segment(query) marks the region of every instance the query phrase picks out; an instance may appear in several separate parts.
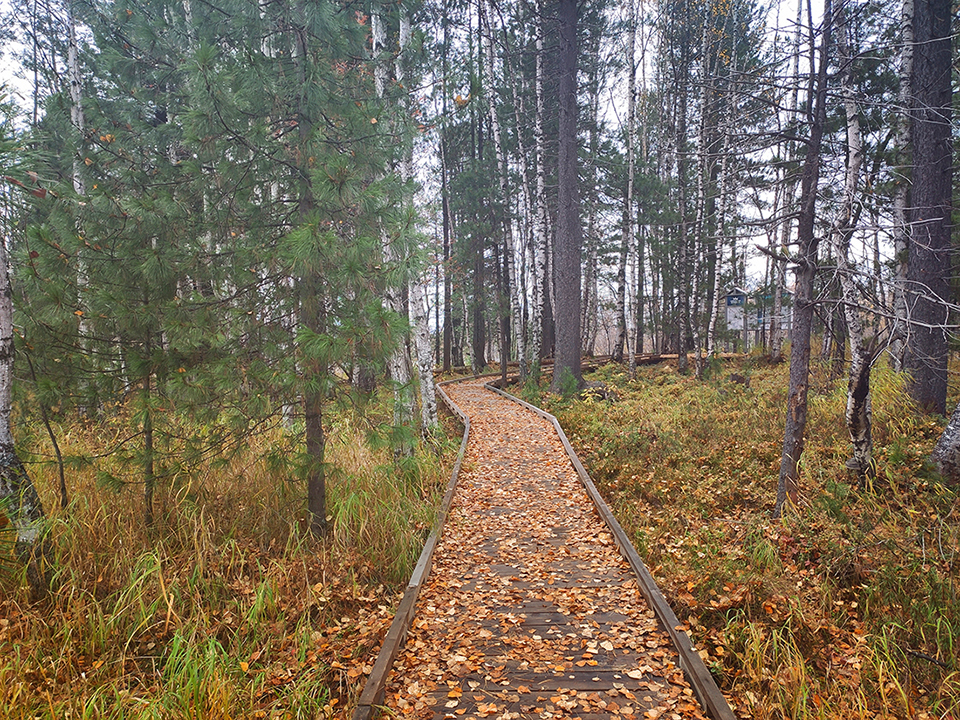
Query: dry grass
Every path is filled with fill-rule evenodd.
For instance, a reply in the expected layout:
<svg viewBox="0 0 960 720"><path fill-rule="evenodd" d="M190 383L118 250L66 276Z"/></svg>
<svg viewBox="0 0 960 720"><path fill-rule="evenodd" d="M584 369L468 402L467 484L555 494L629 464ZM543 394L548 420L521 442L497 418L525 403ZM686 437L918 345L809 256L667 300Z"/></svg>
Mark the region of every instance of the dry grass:
<svg viewBox="0 0 960 720"><path fill-rule="evenodd" d="M67 469L72 501L66 512L55 508L56 468L46 461L29 467L52 518L53 590L47 598L31 602L17 576L6 573L0 593L0 718L155 718L328 717L350 707L392 615L400 587L415 562L449 473L450 441L440 456L429 448L398 470L388 449L372 450L365 441L367 427L347 411L334 418L327 457L336 468L328 484L332 533L321 543L305 534L304 490L275 458L297 451L295 440L279 431L257 437L227 465L212 465L188 480L168 482L159 493L159 518L152 529L143 528L139 485L116 491L97 483L98 467L90 464ZM108 445L117 428L107 424L91 428L61 426L58 438L67 456L92 456ZM42 444L32 448L38 457L48 452Z"/></svg>
<svg viewBox="0 0 960 720"><path fill-rule="evenodd" d="M756 718L956 718L960 712L960 564L960 500L955 490L940 485L923 465L943 422L915 414L900 378L881 365L874 371L874 417L879 475L872 492L857 494L843 463L850 454L843 419L845 384L816 369L812 382L808 440L802 463L803 496L800 507L781 522L770 520L778 474L787 381L787 366L767 367L757 358L717 365L712 378L702 384L667 365L645 368L629 383L618 367L607 367L596 374L620 393L619 402L549 400L602 491L648 563L740 716ZM751 376L750 389L725 380L732 371Z"/></svg>

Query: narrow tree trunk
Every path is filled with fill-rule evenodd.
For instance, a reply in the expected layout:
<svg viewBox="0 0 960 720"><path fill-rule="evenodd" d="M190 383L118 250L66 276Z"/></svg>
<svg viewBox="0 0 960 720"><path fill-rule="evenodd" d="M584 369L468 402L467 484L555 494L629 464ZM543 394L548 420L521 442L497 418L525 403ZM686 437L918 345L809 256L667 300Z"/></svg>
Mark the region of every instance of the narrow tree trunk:
<svg viewBox="0 0 960 720"><path fill-rule="evenodd" d="M895 151L897 155L896 184L893 205L894 280L892 285L893 305L889 349L891 364L896 371L905 370L904 366L909 322L906 297L907 278L910 238L910 228L907 215L912 174L912 125L909 111L913 96L912 86L914 47L914 0L903 0L900 27L899 106L895 144Z"/></svg>
<svg viewBox="0 0 960 720"><path fill-rule="evenodd" d="M532 352L536 354L534 362L539 368L540 360L546 356L543 334L544 319L548 311L547 292L549 281L547 273L548 236L546 187L544 120L545 108L543 82L543 39L544 33L542 0L537 0L537 23L535 83L536 105L534 132L536 163L536 207L534 251L534 272L533 313L531 324L533 333L532 342Z"/></svg>
<svg viewBox="0 0 960 720"><path fill-rule="evenodd" d="M452 289L451 276L451 224L447 178L446 155L445 149L446 141L445 137L441 136L440 144L441 162L441 186L443 245L443 335L442 366L443 372L448 373L451 369L453 329Z"/></svg>
<svg viewBox="0 0 960 720"><path fill-rule="evenodd" d="M627 256L631 255L635 239L633 206L634 201L636 121L636 60L635 56L636 36L636 10L634 0L628 0L627 7L628 18L626 58L628 77L627 120L626 134L627 156L627 180L624 199L623 226L623 236L622 240ZM635 338L633 303L634 298L633 293L624 293L624 310L625 320L624 333L627 357L628 375L632 378L636 372L636 350L634 346Z"/></svg>
<svg viewBox="0 0 960 720"><path fill-rule="evenodd" d="M712 357L716 352L716 329L720 310L723 251L726 234L726 224L732 205L732 194L730 165L731 157L731 140L733 136L737 88L735 77L737 72L736 57L734 54L731 76L728 80L729 87L725 101L725 108L722 131L723 136L722 155L720 166L718 183L719 187L719 210L716 224L717 236L712 250L714 258L714 278L712 302L709 313L706 344L708 357Z"/></svg>
<svg viewBox="0 0 960 720"><path fill-rule="evenodd" d="M853 458L849 464L857 473L859 486L863 487L874 477L875 471L872 456L872 405L870 389L870 376L872 357L865 338L859 310L861 303L849 262L850 240L856 226L856 200L858 180L863 160L863 154L859 114L851 78L855 49L851 48L848 36L851 32L849 25L841 20L839 24L838 49L842 66L841 85L847 128L847 162L843 199L833 232L844 311L850 341L851 355L846 410L846 422L853 449ZM848 16L844 8L838 15L845 20Z"/></svg>
<svg viewBox="0 0 960 720"><path fill-rule="evenodd" d="M679 283L679 315L677 327L678 372L685 374L689 369L686 340L691 324L691 298L696 289L691 286L695 280L691 271L689 239L687 217L686 171L687 167L686 147L687 121L687 98L685 92L680 92L678 116L676 130L677 176L678 190L678 233L679 255L678 271Z"/></svg>
<svg viewBox="0 0 960 720"><path fill-rule="evenodd" d="M785 255L791 239L791 230L793 219L794 196L797 184L796 176L791 167L797 154L793 142L788 142L785 149L785 161L784 180L781 209L783 220L780 239L780 253ZM786 264L778 260L774 267L775 272L773 312L769 358L772 363L780 363L783 359L783 347L784 337L782 296L786 289ZM788 117L792 125L798 125L797 111L799 103L799 68L803 7L803 0L798 0L796 28L794 37L792 83L789 105Z"/></svg>
<svg viewBox="0 0 960 720"><path fill-rule="evenodd" d="M779 517L787 504L795 505L798 499L799 487L799 464L803 449L807 410L811 333L815 307L813 289L817 268L817 249L819 240L815 231L817 186L819 179L820 152L826 119L827 69L831 45L832 24L832 0L825 0L819 66L815 78L814 106L811 110L810 131L801 181L800 213L798 223L798 249L795 305L788 395L783 448L774 517Z"/></svg>
<svg viewBox="0 0 960 720"><path fill-rule="evenodd" d="M330 370L316 357L305 357L303 361L303 383L302 398L305 422L304 434L306 457L307 506L310 532L316 537L324 535L328 529L326 505L325 429L323 423L323 405L325 398L322 388L323 380ZM323 280L317 273L310 272L297 279L299 295L299 323L313 334L322 335L326 330L326 303L323 291ZM315 201L309 178L309 169L301 166L297 218L300 224L308 223L315 209ZM300 94L297 107L299 158L306 159L309 155L308 146L312 123L307 109L305 95ZM293 57L298 78L303 87L306 83L307 41L305 27L294 27Z"/></svg>

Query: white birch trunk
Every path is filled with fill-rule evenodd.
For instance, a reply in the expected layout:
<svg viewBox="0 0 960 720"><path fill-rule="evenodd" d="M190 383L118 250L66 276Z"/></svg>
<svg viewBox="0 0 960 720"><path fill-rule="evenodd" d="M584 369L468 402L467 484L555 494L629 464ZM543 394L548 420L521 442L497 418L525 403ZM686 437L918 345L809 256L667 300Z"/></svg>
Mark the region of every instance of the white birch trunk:
<svg viewBox="0 0 960 720"><path fill-rule="evenodd" d="M408 286L410 323L413 331L418 373L421 417L421 435L426 438L435 433L438 425L435 383L427 302L427 290L419 280L411 280ZM412 28L408 10L404 5L400 10L399 55L396 64L397 82L406 94L404 102L408 117L410 91L407 85L407 59L406 54L412 35ZM410 182L414 175L412 143L405 147L401 163L401 177L405 183ZM409 356L409 349L405 346L402 361L408 369L412 360ZM412 397L406 392L403 399L410 403L410 408L403 411L412 415Z"/></svg>
<svg viewBox="0 0 960 720"><path fill-rule="evenodd" d="M635 243L634 216L633 212L635 173L636 115L636 59L635 55L636 37L636 8L634 0L627 0L627 11L626 58L628 77L627 122L626 132L627 156L627 180L622 241L627 257L632 257ZM625 348L629 377L633 378L636 372L635 325L634 302L636 291L624 292Z"/></svg>
<svg viewBox="0 0 960 720"><path fill-rule="evenodd" d="M412 389L412 372L409 345L406 337L401 337L389 358L388 365L391 381L394 385L394 424L398 427L408 427L412 425L414 414L414 401ZM384 98L389 68L382 58L386 43L386 31L378 8L371 15L371 33L375 86L378 97ZM384 295L384 302L387 308L401 317L408 317L401 285L388 282ZM385 264L392 269L407 261L397 253L394 242L385 228L381 223L381 239L383 255ZM404 446L396 449L397 454L408 455L412 453L412 447ZM406 162L401 162L401 173Z"/></svg>
<svg viewBox="0 0 960 720"><path fill-rule="evenodd" d="M860 315L860 298L849 263L849 246L855 223L854 210L858 181L863 159L863 150L858 108L850 77L850 66L852 55L846 35L849 31L841 19L839 35L841 60L845 69L842 75L841 86L846 122L847 150L847 163L842 204L832 232L841 286L844 312L850 340L851 360L845 416L847 427L853 447L853 456L850 467L858 473L860 485L864 486L874 473L872 454L872 409L870 387L870 351L865 340L863 326Z"/></svg>
<svg viewBox="0 0 960 720"><path fill-rule="evenodd" d="M71 123L75 128L77 136L77 146L73 159L73 175L72 179L74 192L80 197L86 194L85 183L82 174L82 153L85 122L82 104L82 84L79 66L78 47L75 18L72 9L72 4L67 2L67 23L68 37L67 60Z"/></svg>
<svg viewBox="0 0 960 720"><path fill-rule="evenodd" d="M729 86L726 99L721 130L723 134L723 148L718 182L719 188L719 204L717 222L717 234L715 248L715 265L713 291L713 299L708 322L706 344L708 357L712 357L716 352L716 329L720 310L721 292L721 272L723 261L727 219L734 204L731 195L732 191L730 179L731 140L733 133L737 93L736 74L736 55L734 54L731 73L728 79Z"/></svg>
<svg viewBox="0 0 960 720"><path fill-rule="evenodd" d="M424 438L432 437L439 425L437 411L436 393L433 372L433 352L429 322L429 312L427 306L427 289L422 282L411 283L410 308L412 325L414 329L417 361L420 383L421 417L421 433Z"/></svg>
<svg viewBox="0 0 960 720"><path fill-rule="evenodd" d="M536 76L535 83L536 105L534 135L535 141L536 167L535 236L533 245L534 265L534 283L532 329L532 344L533 364L539 367L542 348L543 317L545 310L545 292L549 294L552 282L548 275L547 209L546 205L545 146L543 124L545 112L543 90L543 5L542 1L537 4L538 10L536 49Z"/></svg>
<svg viewBox="0 0 960 720"><path fill-rule="evenodd" d="M903 371L909 325L908 309L906 297L907 264L909 252L910 229L907 218L907 208L911 177L911 151L912 135L909 111L912 101L914 50L914 34L913 30L914 0L903 0L901 20L901 49L899 75L900 85L898 96L899 108L897 132L895 142L899 166L896 170L896 188L893 204L894 278L892 290L893 300L893 314L889 352L893 369Z"/></svg>

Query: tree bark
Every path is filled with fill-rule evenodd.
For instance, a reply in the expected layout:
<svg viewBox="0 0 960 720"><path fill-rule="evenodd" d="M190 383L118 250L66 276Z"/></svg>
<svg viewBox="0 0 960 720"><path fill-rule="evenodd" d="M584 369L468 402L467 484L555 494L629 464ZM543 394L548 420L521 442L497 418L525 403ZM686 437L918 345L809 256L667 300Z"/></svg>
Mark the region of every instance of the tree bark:
<svg viewBox="0 0 960 720"><path fill-rule="evenodd" d="M322 386L329 369L320 358L308 357L303 359L303 384L302 399L305 420L304 439L308 465L306 469L307 505L310 532L316 537L322 537L328 530L326 507L325 429L323 423L323 406L325 395ZM299 297L299 322L304 328L318 335L326 332L326 303L322 290L324 281L317 273L310 272L297 279ZM315 208L315 200L309 178L310 174L308 167L301 167L296 220L301 224L309 223ZM309 155L308 145L311 129L311 122L305 96L302 92L297 102L298 140L298 156L303 162ZM305 27L294 27L293 58L301 86L306 85L307 40Z"/></svg>
<svg viewBox="0 0 960 720"><path fill-rule="evenodd" d="M909 111L913 95L912 89L914 44L914 0L903 0L900 25L900 55L897 127L895 146L897 165L895 172L896 187L893 204L894 225L892 229L894 248L893 315L889 351L892 367L897 371L904 370L908 328L908 319L906 295L910 232L908 217L909 193L912 175L912 125Z"/></svg>
<svg viewBox="0 0 960 720"><path fill-rule="evenodd" d="M915 47L911 107L913 150L913 172L909 215L911 238L909 245L906 296L910 323L904 367L911 373L910 393L923 412L946 414L946 407L949 310L946 306L950 299L952 162L951 120L952 115L951 68L951 0L919 0L915 5L914 24Z"/></svg>
<svg viewBox="0 0 960 720"><path fill-rule="evenodd" d="M960 402L952 413L950 421L938 440L931 455L930 459L942 477L950 484L955 486L960 483Z"/></svg>
<svg viewBox="0 0 960 720"><path fill-rule="evenodd" d="M533 248L534 263L533 286L533 300L531 352L536 354L531 363L539 367L541 359L548 354L544 347L544 337L543 328L548 309L548 288L549 280L547 273L548 235L545 156L546 152L544 132L545 107L543 81L543 43L544 35L543 12L543 1L539 0L537 4L537 26L535 72L535 84L536 106L534 132L536 163L536 216L534 222L535 229Z"/></svg>
<svg viewBox="0 0 960 720"><path fill-rule="evenodd" d="M846 118L847 140L847 164L842 203L832 232L837 259L843 306L850 341L851 357L845 418L853 449L853 459L848 465L857 472L859 486L864 487L875 475L872 453L872 404L870 388L870 372L873 358L867 343L860 315L861 303L849 262L850 241L857 223L857 186L863 159L863 152L859 113L851 78L852 66L856 53L851 47L848 37L851 32L848 16L845 9L840 12L838 48L841 66L841 90Z"/></svg>
<svg viewBox="0 0 960 720"><path fill-rule="evenodd" d="M394 425L399 428L413 426L415 400L412 385L412 364L409 345L405 337L400 339L390 356L388 365L390 378L394 388ZM378 97L382 99L385 95L386 85L389 75L388 66L383 56L386 49L386 29L378 7L371 15L371 31L375 86ZM387 285L384 294L384 303L389 310L403 318L409 317L404 289L405 284ZM384 227L380 230L385 265L393 267L405 263L406 259L394 247L395 238L391 238ZM394 451L398 456L410 456L414 450L409 443L403 442ZM401 174L405 172L406 159L401 160Z"/></svg>
<svg viewBox="0 0 960 720"><path fill-rule="evenodd" d="M577 131L577 0L560 0L558 13L560 41L558 172L558 221L554 265L555 287L556 350L551 388L555 393L567 388L569 383L578 389L582 386L580 321L581 285L581 247L580 202L578 186Z"/></svg>
<svg viewBox="0 0 960 720"><path fill-rule="evenodd" d="M803 451L807 409L811 332L815 307L813 293L814 281L817 269L817 251L819 239L815 231L817 186L819 179L820 154L826 118L827 70L831 46L832 26L832 0L825 0L819 64L814 80L814 103L811 109L810 132L801 180L800 212L798 222L798 256L797 260L793 339L790 358L790 374L783 447L777 494L773 515L779 517L787 504L795 505L798 499L799 487L799 463Z"/></svg>

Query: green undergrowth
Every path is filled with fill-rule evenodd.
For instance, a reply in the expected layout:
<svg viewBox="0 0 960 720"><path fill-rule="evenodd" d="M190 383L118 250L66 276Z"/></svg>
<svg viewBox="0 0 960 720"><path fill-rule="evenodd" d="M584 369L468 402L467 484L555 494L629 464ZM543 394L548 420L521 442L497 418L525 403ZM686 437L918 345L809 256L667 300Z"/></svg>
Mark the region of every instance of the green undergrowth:
<svg viewBox="0 0 960 720"><path fill-rule="evenodd" d="M370 448L370 421L344 408L330 415L327 457L332 466L328 478L329 536L318 542L306 532L305 491L277 461L277 456L297 452L296 438L279 430L249 439L247 448L225 465L213 465L188 480L166 484L158 491L158 518L151 529L143 528L140 492L136 484L119 491L97 482L98 467L109 460L68 467L67 479L72 499L66 511L55 507L56 470L37 430L28 468L51 515L53 591L45 598L31 599L16 573L0 573L0 718L319 718L344 713L358 694L436 513L461 431L448 417L442 438L399 465L389 448ZM118 431L111 420L95 426L58 425L59 442L66 456L94 456Z"/></svg>
<svg viewBox="0 0 960 720"><path fill-rule="evenodd" d="M924 463L945 421L916 414L901 378L879 362L873 373L873 410L878 476L871 491L860 493L844 463L851 453L844 423L846 381L829 379L829 368L815 368L811 382L809 423L802 463L801 504L779 522L771 519L779 470L787 383L787 365L769 366L757 357L715 362L705 382L677 373L674 363L641 368L630 382L620 366L606 366L588 379L605 383L617 399L543 397L542 402L557 415L589 471L655 576L739 716L757 718L956 718L960 712L960 502L956 491L937 482ZM733 372L750 379L749 386L729 380Z"/></svg>

